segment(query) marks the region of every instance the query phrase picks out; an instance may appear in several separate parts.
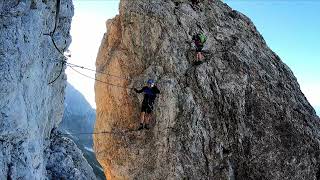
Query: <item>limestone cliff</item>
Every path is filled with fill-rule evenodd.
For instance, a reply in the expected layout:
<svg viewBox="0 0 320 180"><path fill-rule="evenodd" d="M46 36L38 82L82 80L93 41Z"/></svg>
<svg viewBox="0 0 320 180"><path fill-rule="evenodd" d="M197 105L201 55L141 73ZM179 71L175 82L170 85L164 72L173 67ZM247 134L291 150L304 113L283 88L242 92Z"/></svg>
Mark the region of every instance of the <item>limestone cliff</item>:
<svg viewBox="0 0 320 180"><path fill-rule="evenodd" d="M71 38L69 33L71 21L73 14L72 0L55 0L51 1L45 0L0 0L0 7L0 114L0 179L25 179L29 180L38 179L96 179L91 168L73 142L66 138L60 137L54 130L62 119L64 104L64 92L66 81L63 64L64 57L61 53L68 48ZM52 34L52 39L47 35Z"/></svg>
<svg viewBox="0 0 320 180"><path fill-rule="evenodd" d="M121 0L118 16L107 22L107 32L102 41L96 63L97 70L123 77L122 79L104 74L96 74L97 79L116 85L127 87L141 87L149 77L156 79L158 86L162 92L156 101L153 126L151 130L135 131L126 131L136 128L139 122L140 105L142 96L137 94L132 90L117 87L98 82L95 84L97 112L96 132L111 131L111 134L98 134L94 136L94 144L98 159L104 169L108 179L272 179L320 179L320 150L319 146L320 124L314 110L301 91L298 83L292 72L268 46L251 21L244 15L231 9L221 1L205 2L193 7L190 2L185 0L141 0L137 1ZM192 66L195 59L195 49L191 43L192 35L198 32L204 32L208 38L205 47L205 63L198 66Z"/></svg>

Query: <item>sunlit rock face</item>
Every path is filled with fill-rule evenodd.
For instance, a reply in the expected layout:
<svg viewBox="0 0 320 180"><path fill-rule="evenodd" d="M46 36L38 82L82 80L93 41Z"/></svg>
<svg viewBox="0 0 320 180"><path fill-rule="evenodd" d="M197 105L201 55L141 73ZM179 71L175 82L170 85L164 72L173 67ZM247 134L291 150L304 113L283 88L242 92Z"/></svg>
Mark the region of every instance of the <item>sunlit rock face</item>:
<svg viewBox="0 0 320 180"><path fill-rule="evenodd" d="M112 133L94 135L94 145L97 157L104 169L108 179L280 179L320 179L319 119L301 91L298 83L292 72L268 46L251 21L244 15L230 8L220 1L205 2L194 8L189 1L121 0L118 16L107 22L107 32L102 41L96 63L97 69L107 74L96 74L96 79L122 87L141 87L148 78L155 78L161 93L156 101L153 126L150 130L130 131L137 128L139 121L140 105L143 95L138 95L131 89L126 89L96 82L95 86L97 109L96 133L107 131ZM195 58L195 49L191 41L193 34L203 31L208 38L204 48L205 62L197 67L193 65ZM107 75L109 73L123 78Z"/></svg>
<svg viewBox="0 0 320 180"><path fill-rule="evenodd" d="M0 112L0 179L26 179L30 180L37 179L95 179L92 169L85 160L76 145L68 139L58 136L54 130L61 121L64 108L64 91L66 83L66 79L61 61L65 59L58 51L64 52L72 41L69 32L74 9L71 0L1 0L0 5ZM48 34L54 31L52 40ZM53 45L54 40L57 47Z"/></svg>

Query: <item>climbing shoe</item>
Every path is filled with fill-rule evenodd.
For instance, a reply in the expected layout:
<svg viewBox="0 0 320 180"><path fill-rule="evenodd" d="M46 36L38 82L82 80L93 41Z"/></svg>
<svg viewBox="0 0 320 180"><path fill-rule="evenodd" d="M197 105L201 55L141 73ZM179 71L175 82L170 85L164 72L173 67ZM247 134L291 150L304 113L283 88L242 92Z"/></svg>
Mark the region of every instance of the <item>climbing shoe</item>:
<svg viewBox="0 0 320 180"><path fill-rule="evenodd" d="M144 128L148 130L149 128L150 130L150 128L149 124L145 124L145 127Z"/></svg>
<svg viewBox="0 0 320 180"><path fill-rule="evenodd" d="M136 130L142 130L143 128L143 124L141 122L140 125L138 129Z"/></svg>

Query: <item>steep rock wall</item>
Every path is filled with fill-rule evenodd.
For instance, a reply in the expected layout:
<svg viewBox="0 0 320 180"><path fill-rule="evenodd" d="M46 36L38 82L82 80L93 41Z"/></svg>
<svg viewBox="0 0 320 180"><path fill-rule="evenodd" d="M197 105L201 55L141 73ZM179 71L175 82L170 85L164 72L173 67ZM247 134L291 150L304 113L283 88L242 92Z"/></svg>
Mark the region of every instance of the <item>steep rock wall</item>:
<svg viewBox="0 0 320 180"><path fill-rule="evenodd" d="M268 46L251 21L244 15L233 10L220 1L205 1L195 8L186 0L168 0L164 1L146 0L135 1L121 0L119 15L107 22L107 32L102 41L96 63L97 70L126 78L122 79L104 74L96 74L97 79L119 86L130 87L141 87L149 77L156 79L162 92L156 102L153 126L151 130L137 131L127 131L137 128L139 121L140 105L142 96L137 94L131 89L125 89L98 82L95 85L97 109L97 120L95 128L96 133L104 131L113 132L108 134L95 134L94 144L99 162L103 166L108 179L278 179L320 179L319 134L319 119L301 91L298 83L292 72ZM205 47L205 63L198 66L193 66L195 51L191 41L192 35L202 30L208 37Z"/></svg>
<svg viewBox="0 0 320 180"><path fill-rule="evenodd" d="M65 177L69 179L93 179L95 178L91 168L80 153L76 150L77 148L75 144L66 139L53 135L52 130L57 127L62 118L64 103L64 91L66 84L66 79L61 61L65 59L58 51L64 52L72 41L69 33L73 11L72 0L56 0L52 1L44 0L0 0L0 6L0 114L0 179L60 179ZM53 32L53 39L58 49L54 45L52 39L47 34ZM47 84L55 80L52 84ZM59 158L56 154L60 154Z"/></svg>

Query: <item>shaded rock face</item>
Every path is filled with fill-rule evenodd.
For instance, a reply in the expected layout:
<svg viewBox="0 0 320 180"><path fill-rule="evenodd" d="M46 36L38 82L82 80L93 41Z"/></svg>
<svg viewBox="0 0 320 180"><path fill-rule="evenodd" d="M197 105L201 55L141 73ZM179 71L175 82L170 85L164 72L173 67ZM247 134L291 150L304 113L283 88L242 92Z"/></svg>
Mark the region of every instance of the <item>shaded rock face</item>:
<svg viewBox="0 0 320 180"><path fill-rule="evenodd" d="M71 0L56 1L38 0L0 0L0 7L0 114L0 179L50 179L53 169L50 167L57 167L62 165L63 159L57 159L54 153L51 153L50 149L58 148L65 153L64 156L71 156L73 161L69 161L63 166L78 171L74 171L60 177L55 175L55 179L65 177L70 180L77 175L92 177L93 173L91 168L83 158L81 153L72 151L76 149L75 144L70 144L68 140L55 143L59 138L51 135L52 130L57 127L62 118L64 106L63 107L65 83L66 78L64 72L64 68L61 68L61 62L64 58L53 45L50 36L45 35L55 30L53 37L57 47L61 51L66 50L71 42L71 38L69 33L71 21L73 14L73 6ZM85 165L88 170L85 174L81 171ZM57 78L52 84L47 84ZM78 161L83 161L80 167ZM60 71L63 72L58 76ZM59 7L57 2L60 2Z"/></svg>
<svg viewBox="0 0 320 180"><path fill-rule="evenodd" d="M131 87L141 87L149 77L156 79L161 93L156 102L152 130L134 131L125 131L138 127L141 97L132 90L120 88L97 82L95 86L97 109L97 121L95 127L96 132L111 131L111 134L98 134L94 136L94 145L98 159L104 169L108 179L264 179L320 179L319 119L301 91L298 82L291 71L267 45L250 20L242 14L233 10L220 1L205 2L194 8L189 1L121 0L119 15L107 22L107 31L102 42L96 62L97 70L128 78L124 79L97 73L98 79L120 86ZM195 48L190 42L195 32L204 32L208 38L204 48L205 62L197 67L192 65L195 59Z"/></svg>
<svg viewBox="0 0 320 180"><path fill-rule="evenodd" d="M96 117L95 116L95 109L93 109L82 94L70 84L68 82L65 92L65 101L64 103L65 107L63 116L62 121L59 126L59 131L63 132L64 136L71 138L76 144L78 148L82 151L83 155L86 159L92 168L97 178L102 180L106 179L102 168L95 156L93 149L93 135L89 133L94 132L94 126Z"/></svg>
<svg viewBox="0 0 320 180"><path fill-rule="evenodd" d="M78 91L70 84L68 82L65 92L66 92L64 104L65 107L63 116L62 121L59 126L59 129L65 133L79 134L80 133L88 133L93 132L95 121L95 111L86 100L82 94ZM74 137L74 138L81 142L83 145L91 148L93 145L93 140L92 135L88 134L89 135L85 135Z"/></svg>
<svg viewBox="0 0 320 180"><path fill-rule="evenodd" d="M65 137L62 137L59 132L53 132L51 135L51 142L50 146L46 150L46 155L47 163L46 167L47 171L47 178L52 180L59 179L85 180L91 179L92 180L96 179L96 177L91 166L88 163L84 157L81 151L73 141Z"/></svg>

